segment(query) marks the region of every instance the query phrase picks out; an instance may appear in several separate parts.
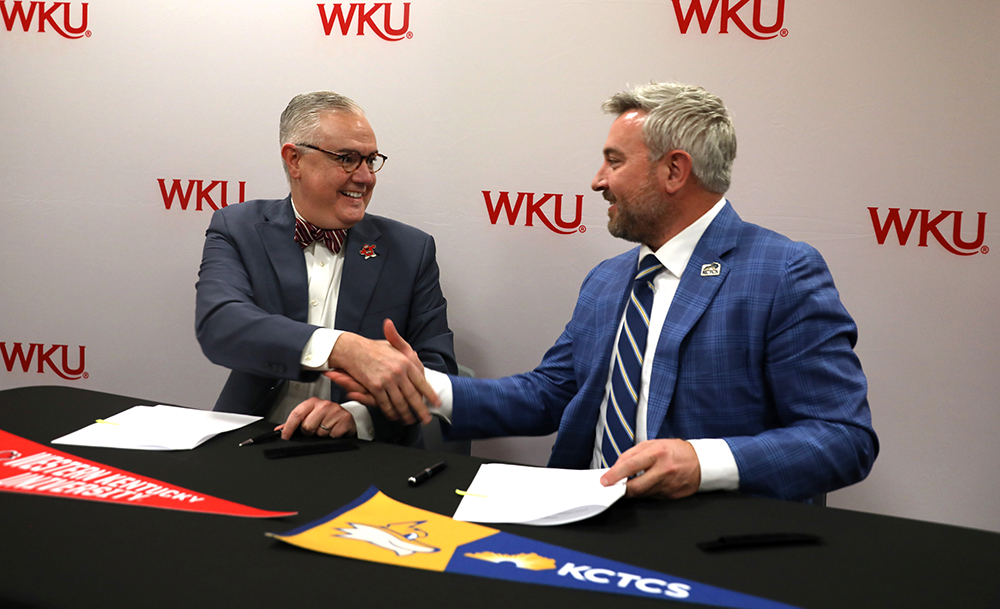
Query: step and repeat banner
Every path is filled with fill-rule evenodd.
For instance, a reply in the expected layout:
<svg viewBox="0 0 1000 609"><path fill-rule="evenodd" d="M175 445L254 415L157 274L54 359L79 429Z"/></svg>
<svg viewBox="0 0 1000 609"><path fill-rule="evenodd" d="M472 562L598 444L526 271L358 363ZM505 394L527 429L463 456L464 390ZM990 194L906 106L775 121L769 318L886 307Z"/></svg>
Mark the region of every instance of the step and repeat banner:
<svg viewBox="0 0 1000 609"><path fill-rule="evenodd" d="M31 385L64 385L210 409L227 373L204 358L194 336L194 290L204 236L212 210L253 198L282 198L288 193L279 155L278 118L291 96L322 88L346 94L364 107L388 162L379 175L370 209L434 234L459 362L488 378L533 368L569 319L582 278L597 262L631 247L606 233L606 202L589 188L613 117L602 114L600 103L619 90L655 79L699 84L722 97L734 116L740 145L729 199L743 218L812 244L825 256L861 334L857 349L869 378L871 408L883 450L868 481L829 496L834 506L1000 530L1000 447L1000 360L998 207L993 195L1000 158L1000 83L997 76L1000 6L993 2L741 0L431 0L325 3L302 0L129 2L0 0L0 389ZM553 439L501 439L474 443L474 454L542 465Z"/></svg>

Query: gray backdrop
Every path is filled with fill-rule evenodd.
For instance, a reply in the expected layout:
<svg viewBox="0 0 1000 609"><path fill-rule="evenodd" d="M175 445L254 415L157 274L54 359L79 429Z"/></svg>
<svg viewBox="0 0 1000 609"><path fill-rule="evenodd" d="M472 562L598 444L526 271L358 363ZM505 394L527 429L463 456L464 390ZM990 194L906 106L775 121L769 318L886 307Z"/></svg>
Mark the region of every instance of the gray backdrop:
<svg viewBox="0 0 1000 609"><path fill-rule="evenodd" d="M997 69L1000 6L993 2L748 0L604 0L421 0L353 5L279 1L70 2L62 5L4 0L0 44L0 286L0 389L29 385L67 385L201 408L211 407L227 373L202 356L193 333L194 285L211 208L249 198L283 197L287 192L278 152L277 117L293 94L318 88L344 92L365 107L388 160L369 208L434 233L460 361L482 376L500 376L533 368L569 318L579 285L592 265L629 247L606 233L606 204L589 188L611 120L598 107L612 92L653 79L701 84L722 97L735 115L740 147L729 198L743 217L815 245L828 259L844 301L860 326L859 354L869 378L871 406L883 450L868 481L831 495L830 505L1000 531L1000 448L998 294L994 186L1000 136ZM477 441L474 453L542 465L553 438Z"/></svg>

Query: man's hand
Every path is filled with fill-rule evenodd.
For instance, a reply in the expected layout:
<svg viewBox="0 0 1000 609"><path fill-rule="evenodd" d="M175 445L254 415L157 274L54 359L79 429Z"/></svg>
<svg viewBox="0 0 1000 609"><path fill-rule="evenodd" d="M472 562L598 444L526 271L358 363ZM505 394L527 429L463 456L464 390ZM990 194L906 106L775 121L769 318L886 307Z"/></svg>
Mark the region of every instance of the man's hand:
<svg viewBox="0 0 1000 609"><path fill-rule="evenodd" d="M329 365L336 370L325 374L333 381L348 390L348 397L369 406L378 406L389 420L402 420L409 425L419 420L425 424L430 422L431 417L424 402L424 398L439 406L440 400L424 377L423 365L411 347L397 332L391 320L386 319L383 326L387 341L374 341L352 333L345 333L340 336L330 356Z"/></svg>
<svg viewBox="0 0 1000 609"><path fill-rule="evenodd" d="M289 440L297 428L303 434L308 436L315 435L321 437L332 437L353 436L357 434L355 421L351 413L343 408L337 403L313 397L301 403L292 410L284 424L275 429L282 429L282 439Z"/></svg>
<svg viewBox="0 0 1000 609"><path fill-rule="evenodd" d="M655 497L676 499L692 495L698 490L701 480L701 470L697 455L692 445L686 441L677 439L661 439L644 441L622 453L615 464L601 477L601 483L607 487L620 480L644 472L627 482L626 497Z"/></svg>

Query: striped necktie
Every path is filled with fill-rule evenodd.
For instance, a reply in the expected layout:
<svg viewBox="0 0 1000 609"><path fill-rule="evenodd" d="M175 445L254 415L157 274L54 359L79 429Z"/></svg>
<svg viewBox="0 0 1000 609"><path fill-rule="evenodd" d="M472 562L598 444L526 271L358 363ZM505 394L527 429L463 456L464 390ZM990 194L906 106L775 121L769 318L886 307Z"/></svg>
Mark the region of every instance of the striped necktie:
<svg viewBox="0 0 1000 609"><path fill-rule="evenodd" d="M304 249L315 241L321 241L332 253L337 254L340 250L346 237L346 229L322 229L310 223L299 218L296 219L294 240Z"/></svg>
<svg viewBox="0 0 1000 609"><path fill-rule="evenodd" d="M650 314L653 300L653 277L665 267L650 253L642 261L633 283L629 300L626 306L624 322L614 353L611 389L605 414L605 423L602 444L602 467L609 467L614 464L620 454L633 446L635 442L636 412L640 387L642 365L646 346Z"/></svg>

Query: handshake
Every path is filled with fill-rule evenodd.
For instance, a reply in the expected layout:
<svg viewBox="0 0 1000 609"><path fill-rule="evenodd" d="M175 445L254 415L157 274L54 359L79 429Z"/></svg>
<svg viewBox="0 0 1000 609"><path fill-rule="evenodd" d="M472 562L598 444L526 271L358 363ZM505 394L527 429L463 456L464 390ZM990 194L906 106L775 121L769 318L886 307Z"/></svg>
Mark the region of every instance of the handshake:
<svg viewBox="0 0 1000 609"><path fill-rule="evenodd" d="M330 371L323 374L347 391L347 399L359 402L369 407L377 406L387 419L412 424L418 421L427 424L432 420L427 403L440 407L440 400L426 379L422 362L409 344L400 336L391 320L385 319L383 327L386 340L371 340L352 333L343 333L337 341L329 359Z"/></svg>
<svg viewBox="0 0 1000 609"><path fill-rule="evenodd" d="M430 423L432 418L427 405L440 406L440 399L425 378L423 365L410 345L400 336L391 320L386 319L383 327L386 340L371 340L352 333L341 333L327 361L331 370L324 373L330 380L346 389L348 401L355 401L368 407L378 407L388 420L413 424L418 421L425 424ZM353 436L358 433L356 420L350 411L338 403L313 397L301 403L292 410L285 422L277 427L283 439L288 440L297 430L308 436L332 437Z"/></svg>

